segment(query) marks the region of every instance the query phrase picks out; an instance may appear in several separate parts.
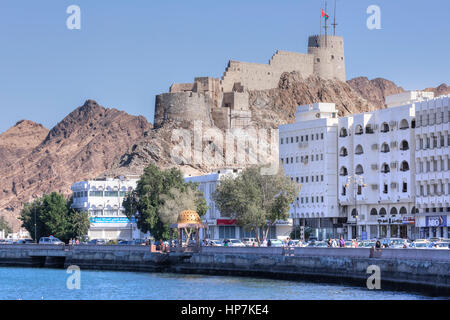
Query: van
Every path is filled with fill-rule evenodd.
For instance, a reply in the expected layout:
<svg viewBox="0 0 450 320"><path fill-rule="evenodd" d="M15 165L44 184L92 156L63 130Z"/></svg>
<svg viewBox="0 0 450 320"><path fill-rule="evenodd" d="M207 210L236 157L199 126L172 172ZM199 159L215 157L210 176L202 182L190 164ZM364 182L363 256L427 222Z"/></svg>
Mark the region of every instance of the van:
<svg viewBox="0 0 450 320"><path fill-rule="evenodd" d="M64 245L64 242L63 242L57 238L53 237L41 237L39 241L39 244L43 244L60 245Z"/></svg>

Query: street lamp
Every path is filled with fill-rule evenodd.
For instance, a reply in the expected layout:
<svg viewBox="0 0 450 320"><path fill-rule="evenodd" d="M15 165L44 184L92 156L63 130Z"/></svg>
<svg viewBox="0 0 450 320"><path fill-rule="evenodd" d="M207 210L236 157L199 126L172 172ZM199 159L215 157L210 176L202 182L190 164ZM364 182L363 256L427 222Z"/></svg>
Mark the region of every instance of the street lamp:
<svg viewBox="0 0 450 320"><path fill-rule="evenodd" d="M355 174L347 177L347 182L345 186L347 189L352 183L354 190L355 211L354 219L355 217L356 223L356 237L358 240L359 236L358 221L357 198L357 195L359 187L364 188L367 186L364 182L364 178L359 175ZM362 194L362 189L361 192Z"/></svg>

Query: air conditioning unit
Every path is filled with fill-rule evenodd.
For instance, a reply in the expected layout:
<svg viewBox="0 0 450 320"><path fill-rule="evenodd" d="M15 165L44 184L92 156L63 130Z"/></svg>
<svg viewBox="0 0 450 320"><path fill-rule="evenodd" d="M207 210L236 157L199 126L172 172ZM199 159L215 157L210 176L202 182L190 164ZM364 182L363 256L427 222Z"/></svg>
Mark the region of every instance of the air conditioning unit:
<svg viewBox="0 0 450 320"><path fill-rule="evenodd" d="M391 188L397 188L397 184L398 183L395 182L391 183Z"/></svg>

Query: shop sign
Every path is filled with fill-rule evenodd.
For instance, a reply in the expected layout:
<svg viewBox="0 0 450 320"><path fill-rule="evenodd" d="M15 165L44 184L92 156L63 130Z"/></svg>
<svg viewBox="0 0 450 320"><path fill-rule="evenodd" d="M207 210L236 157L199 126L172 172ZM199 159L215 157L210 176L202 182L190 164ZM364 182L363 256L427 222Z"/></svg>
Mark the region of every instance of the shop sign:
<svg viewBox="0 0 450 320"><path fill-rule="evenodd" d="M217 219L217 226L231 226L236 225L236 219Z"/></svg>
<svg viewBox="0 0 450 320"><path fill-rule="evenodd" d="M445 216L427 216L426 219L426 226L429 227L446 227L447 225L447 216L443 215Z"/></svg>
<svg viewBox="0 0 450 320"><path fill-rule="evenodd" d="M90 220L91 223L108 223L125 224L130 223L130 220L128 218L124 217L91 217ZM136 223L136 219L134 218L132 218L132 222L135 223Z"/></svg>
<svg viewBox="0 0 450 320"><path fill-rule="evenodd" d="M402 224L407 224L414 225L415 223L415 218L413 217L403 217Z"/></svg>

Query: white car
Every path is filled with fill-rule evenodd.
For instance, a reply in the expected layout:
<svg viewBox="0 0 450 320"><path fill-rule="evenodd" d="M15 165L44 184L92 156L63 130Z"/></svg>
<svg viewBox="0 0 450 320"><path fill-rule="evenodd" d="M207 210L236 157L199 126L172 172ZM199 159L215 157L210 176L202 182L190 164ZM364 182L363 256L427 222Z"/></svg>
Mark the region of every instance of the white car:
<svg viewBox="0 0 450 320"><path fill-rule="evenodd" d="M437 242L437 244L436 242L432 248L434 249L447 250L449 249L449 243L447 242Z"/></svg>
<svg viewBox="0 0 450 320"><path fill-rule="evenodd" d="M240 240L238 239L228 239L224 240L224 245L226 242L228 246L239 247L243 247L247 246Z"/></svg>
<svg viewBox="0 0 450 320"><path fill-rule="evenodd" d="M427 241L415 241L411 243L410 248L419 249L425 249L429 248L430 243Z"/></svg>
<svg viewBox="0 0 450 320"><path fill-rule="evenodd" d="M251 247L255 244L256 246L258 243L256 238L243 238L242 241L246 246Z"/></svg>
<svg viewBox="0 0 450 320"><path fill-rule="evenodd" d="M45 244L60 245L64 245L64 242L63 242L57 238L53 237L41 237L39 241L39 244Z"/></svg>

